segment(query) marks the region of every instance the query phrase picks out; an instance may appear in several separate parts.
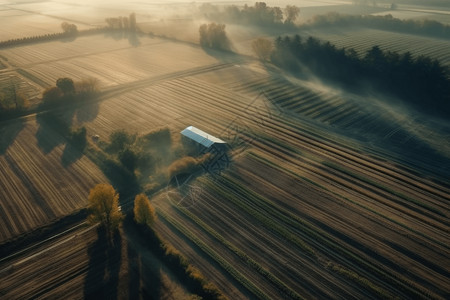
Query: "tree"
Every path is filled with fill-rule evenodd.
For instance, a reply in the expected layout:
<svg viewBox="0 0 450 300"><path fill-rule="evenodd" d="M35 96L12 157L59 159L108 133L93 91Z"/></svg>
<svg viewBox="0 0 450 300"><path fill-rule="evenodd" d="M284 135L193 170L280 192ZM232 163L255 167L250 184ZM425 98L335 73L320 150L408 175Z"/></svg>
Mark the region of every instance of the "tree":
<svg viewBox="0 0 450 300"><path fill-rule="evenodd" d="M273 45L271 41L267 39L263 38L258 38L252 42L252 49L257 56L261 59L266 61L269 60L271 54L273 49Z"/></svg>
<svg viewBox="0 0 450 300"><path fill-rule="evenodd" d="M200 39L200 44L207 47L219 49L229 49L229 42L225 32L225 24L209 23L211 24L202 24L199 29Z"/></svg>
<svg viewBox="0 0 450 300"><path fill-rule="evenodd" d="M117 130L112 133L109 138L110 142L109 147L108 145L108 150L112 152L119 152L124 150L127 145L131 145L135 140L136 136L135 135L131 135L125 131L123 130Z"/></svg>
<svg viewBox="0 0 450 300"><path fill-rule="evenodd" d="M57 87L50 87L46 89L45 89L42 95L42 101L46 103L55 102L59 100L62 96L63 94L61 90Z"/></svg>
<svg viewBox="0 0 450 300"><path fill-rule="evenodd" d="M300 12L300 9L294 5L287 5L286 8L286 18L285 23L290 24L291 24L295 22Z"/></svg>
<svg viewBox="0 0 450 300"><path fill-rule="evenodd" d="M62 91L65 96L73 94L75 92L75 88L73 80L70 78L64 77L66 78L58 78L56 82L56 86Z"/></svg>
<svg viewBox="0 0 450 300"><path fill-rule="evenodd" d="M135 172L134 171L137 165L138 159L138 157L136 153L130 149L129 148L123 149L125 150L120 151L118 157L123 166L131 172Z"/></svg>
<svg viewBox="0 0 450 300"><path fill-rule="evenodd" d="M88 208L89 212L88 221L90 224L94 224L100 222L102 226L104 226L108 233L112 233L117 230L120 224L123 219L123 215L119 208L118 202L119 196L111 185L107 184L98 184L92 189L90 191L88 199Z"/></svg>
<svg viewBox="0 0 450 300"><path fill-rule="evenodd" d="M61 25L62 28L64 33L70 35L76 35L78 31L77 26L74 24L70 24L67 22L63 22Z"/></svg>
<svg viewBox="0 0 450 300"><path fill-rule="evenodd" d="M156 219L155 209L153 207L150 203L149 199L148 198L145 194L138 194L140 195L136 195L134 202L134 217L135 221L139 224L144 224L148 226L152 226Z"/></svg>

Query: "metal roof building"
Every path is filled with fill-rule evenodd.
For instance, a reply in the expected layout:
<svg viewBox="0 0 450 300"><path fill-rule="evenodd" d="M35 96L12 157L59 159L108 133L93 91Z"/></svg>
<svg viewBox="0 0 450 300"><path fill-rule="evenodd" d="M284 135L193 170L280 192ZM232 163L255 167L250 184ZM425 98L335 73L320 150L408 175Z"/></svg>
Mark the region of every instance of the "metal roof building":
<svg viewBox="0 0 450 300"><path fill-rule="evenodd" d="M181 132L182 135L187 138L207 148L212 147L210 146L217 144L224 145L227 143L222 140L207 133L193 126L189 126L182 131Z"/></svg>

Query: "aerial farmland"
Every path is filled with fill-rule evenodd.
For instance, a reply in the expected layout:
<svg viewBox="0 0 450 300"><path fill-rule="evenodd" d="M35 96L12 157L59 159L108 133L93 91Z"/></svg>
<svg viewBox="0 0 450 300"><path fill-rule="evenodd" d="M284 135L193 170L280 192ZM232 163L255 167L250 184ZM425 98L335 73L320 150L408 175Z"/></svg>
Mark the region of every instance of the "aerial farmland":
<svg viewBox="0 0 450 300"><path fill-rule="evenodd" d="M450 10L445 0L434 0L427 4L415 0L381 1L312 0L251 2L245 1L77 1L0 1L0 299L449 299L450 293ZM194 127L198 136L183 136L182 130Z"/></svg>

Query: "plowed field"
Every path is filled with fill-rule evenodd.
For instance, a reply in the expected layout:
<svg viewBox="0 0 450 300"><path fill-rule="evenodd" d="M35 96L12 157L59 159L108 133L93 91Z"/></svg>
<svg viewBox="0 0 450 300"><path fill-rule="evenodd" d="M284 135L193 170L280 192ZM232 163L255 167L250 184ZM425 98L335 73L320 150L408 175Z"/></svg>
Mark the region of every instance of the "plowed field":
<svg viewBox="0 0 450 300"><path fill-rule="evenodd" d="M47 64L73 77L96 73L107 88L99 101L79 108L75 114L67 113L74 125L86 126L89 135L97 133L104 142L116 128L141 133L153 131L156 127L169 126L174 136L186 126L193 125L234 144L232 166L215 177L204 175L188 183L191 193L181 196L172 185L151 197L159 216L155 229L172 243L231 299L251 298L278 299L342 298L346 299L399 298L412 299L429 298L446 299L450 293L448 285L450 248L449 243L450 187L448 183L448 155L437 153L439 137L445 137L447 125L423 124L420 130L411 124L406 128L401 117L386 123L385 111L379 104L367 104L346 94L318 88L306 83L292 80L247 58L204 51L196 46L150 38L136 48L119 43L127 49L86 49L91 55L73 53L65 57L62 44L53 44L52 51L63 54L54 60L34 58L20 68L49 83L60 75L44 71ZM105 180L92 163L83 157L64 166L62 159L66 150L60 136L38 119L38 123L31 121L7 124L7 132L12 132L0 158L7 194L1 204L9 210L4 219L5 237L61 214L83 205L88 189L98 180ZM28 51L39 55L39 46L2 54L16 61ZM394 150L411 148L410 140L418 140L424 147L398 152ZM392 140L401 140L395 148L384 147ZM75 61L85 63L85 67L77 69ZM373 133L384 141L370 139ZM366 125L369 133L357 128ZM442 150L449 144L443 138Z"/></svg>

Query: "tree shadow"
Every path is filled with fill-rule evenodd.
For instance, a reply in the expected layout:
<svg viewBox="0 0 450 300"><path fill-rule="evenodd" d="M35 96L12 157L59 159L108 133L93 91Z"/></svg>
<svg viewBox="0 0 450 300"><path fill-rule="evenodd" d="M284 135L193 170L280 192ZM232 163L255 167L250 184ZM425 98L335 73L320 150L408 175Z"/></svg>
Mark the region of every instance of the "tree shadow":
<svg viewBox="0 0 450 300"><path fill-rule="evenodd" d="M23 119L18 119L17 121L11 122L7 124L6 124L0 128L0 155L2 155L6 153L6 151L12 143L13 143L17 136L20 132L25 126Z"/></svg>
<svg viewBox="0 0 450 300"><path fill-rule="evenodd" d="M51 113L45 113L36 115L36 120L39 125L36 135L38 147L46 154L52 151L57 146L66 142L64 137L67 133L70 127L58 117ZM58 132L60 134L54 134Z"/></svg>
<svg viewBox="0 0 450 300"><path fill-rule="evenodd" d="M139 39L139 34L133 31L127 30L110 30L105 33L104 37L109 37L117 41L124 39L128 39L129 44L134 47L138 47L141 43Z"/></svg>
<svg viewBox="0 0 450 300"><path fill-rule="evenodd" d="M139 39L139 37L137 33L132 31L128 33L128 38L129 44L133 46L134 47L138 47L141 43Z"/></svg>
<svg viewBox="0 0 450 300"><path fill-rule="evenodd" d="M92 244L88 249L89 261L88 271L85 279L84 286L84 299L100 299L104 293L105 278L106 268L107 261L105 260L107 249L107 239L105 230L102 228L98 228L97 231L98 236L97 241Z"/></svg>
<svg viewBox="0 0 450 300"><path fill-rule="evenodd" d="M66 167L70 165L80 159L83 155L83 151L74 146L70 143L66 143L63 153L61 157L61 161L64 167Z"/></svg>
<svg viewBox="0 0 450 300"><path fill-rule="evenodd" d="M79 123L89 122L94 120L97 116L99 112L99 105L97 102L93 102L93 103L86 105L81 106L76 112L76 118Z"/></svg>
<svg viewBox="0 0 450 300"><path fill-rule="evenodd" d="M238 63L244 59L239 55L235 53L230 50L225 50L215 49L207 47L202 47L206 54L213 57L219 61L223 63Z"/></svg>
<svg viewBox="0 0 450 300"><path fill-rule="evenodd" d="M118 291L120 264L121 266L121 237L119 232L115 233L111 240L109 239L105 229L100 227L97 229L98 237L97 241L90 246L88 250L89 260L88 272L84 284L84 299L117 299Z"/></svg>
<svg viewBox="0 0 450 300"><path fill-rule="evenodd" d="M124 233L126 234L127 238L128 270L129 271L128 294L128 299L160 299L162 283L161 278L161 262L155 258L148 248L149 247L148 242L142 235L137 232L135 226L131 217L127 217L123 224Z"/></svg>

